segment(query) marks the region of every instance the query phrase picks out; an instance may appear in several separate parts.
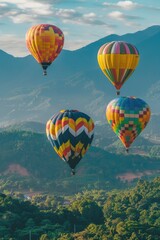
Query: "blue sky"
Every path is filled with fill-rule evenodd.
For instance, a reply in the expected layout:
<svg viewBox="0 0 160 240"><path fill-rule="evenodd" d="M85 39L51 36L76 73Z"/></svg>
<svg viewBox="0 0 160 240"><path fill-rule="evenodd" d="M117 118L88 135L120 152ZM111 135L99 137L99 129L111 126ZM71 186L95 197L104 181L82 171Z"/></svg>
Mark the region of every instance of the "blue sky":
<svg viewBox="0 0 160 240"><path fill-rule="evenodd" d="M127 33L135 32L146 28L153 25L160 25L160 0L134 0L136 1L124 0L119 1L117 0L44 0L0 0L0 49L1 49L15 56L22 57L29 54L25 42L25 35L27 30L33 25L41 23L49 23L57 26L64 32L65 40L64 49L74 50L77 49L97 40L113 33L120 35Z"/></svg>

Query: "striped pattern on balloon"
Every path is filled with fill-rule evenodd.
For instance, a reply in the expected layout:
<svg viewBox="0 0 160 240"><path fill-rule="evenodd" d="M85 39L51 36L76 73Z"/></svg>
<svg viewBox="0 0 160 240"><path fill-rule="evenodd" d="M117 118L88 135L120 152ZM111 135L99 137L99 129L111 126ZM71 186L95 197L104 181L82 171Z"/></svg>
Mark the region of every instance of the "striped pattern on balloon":
<svg viewBox="0 0 160 240"><path fill-rule="evenodd" d="M133 45L129 43L121 41L114 41L105 44L101 46L98 52L97 56L98 64L102 71L109 80L115 87L117 90L117 95L119 95L120 91L119 91L122 86L128 78L129 78L136 68L138 64L139 60L139 53L136 47Z"/></svg>
<svg viewBox="0 0 160 240"><path fill-rule="evenodd" d="M49 140L54 149L61 159L68 163L73 173L76 166L85 154L88 149L90 146L94 136L94 123L92 119L86 114L76 110L61 110L60 112L54 115L49 120L46 125L46 133Z"/></svg>

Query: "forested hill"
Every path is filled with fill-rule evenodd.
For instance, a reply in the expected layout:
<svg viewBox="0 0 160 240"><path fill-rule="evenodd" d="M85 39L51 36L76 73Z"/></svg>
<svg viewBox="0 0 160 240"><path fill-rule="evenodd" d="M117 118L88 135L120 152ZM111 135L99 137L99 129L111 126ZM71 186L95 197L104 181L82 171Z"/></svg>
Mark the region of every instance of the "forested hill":
<svg viewBox="0 0 160 240"><path fill-rule="evenodd" d="M143 181L139 181L135 188L124 191L107 192L102 190L86 191L77 194L73 196L63 197L60 199L55 196L40 195L35 197L28 201L19 200L0 193L0 239L9 239L24 240L28 239L41 240L91 240L95 239L116 240L159 240L160 232L160 205L159 201L160 197L160 177L151 182Z"/></svg>
<svg viewBox="0 0 160 240"><path fill-rule="evenodd" d="M141 177L153 177L158 175L160 170L160 159L153 155L143 156L132 154L127 154L124 152L120 154L112 153L104 150L98 147L91 147L83 159L82 159L77 168L77 172L75 176L71 178L69 166L59 158L48 141L45 134L22 131L16 131L12 130L10 131L4 131L0 132L0 144L1 148L0 153L0 185L1 191L6 190L14 192L14 191L27 192L31 193L39 191L40 192L51 192L64 194L68 194L86 189L99 189L99 187L109 190L107 189L126 187L132 181ZM154 146L152 145L147 146L151 154Z"/></svg>

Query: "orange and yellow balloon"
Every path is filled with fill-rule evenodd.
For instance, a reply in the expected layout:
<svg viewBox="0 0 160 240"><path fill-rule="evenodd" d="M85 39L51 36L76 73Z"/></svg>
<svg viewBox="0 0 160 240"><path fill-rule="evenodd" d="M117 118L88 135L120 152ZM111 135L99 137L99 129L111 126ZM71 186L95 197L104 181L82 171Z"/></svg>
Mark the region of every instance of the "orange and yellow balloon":
<svg viewBox="0 0 160 240"><path fill-rule="evenodd" d="M108 105L106 111L106 117L112 129L115 133L118 136L125 147L127 151L137 136L143 131L150 119L150 115L151 115L150 109L147 103L143 100L139 98L131 97L120 97L111 101Z"/></svg>
<svg viewBox="0 0 160 240"><path fill-rule="evenodd" d="M139 53L136 47L133 45L129 43L121 41L114 41L105 44L101 46L98 52L97 57L98 63L101 69L105 75L109 80L115 87L117 90L117 95L119 95L119 91L122 86L124 83L131 75L134 71L138 64L139 60Z"/></svg>
<svg viewBox="0 0 160 240"><path fill-rule="evenodd" d="M61 51L63 47L64 41L64 36L62 31L57 27L53 25L47 24L40 24L31 27L26 34L26 44L29 50L32 55L42 67L45 75L47 74L46 70L49 65L55 60Z"/></svg>

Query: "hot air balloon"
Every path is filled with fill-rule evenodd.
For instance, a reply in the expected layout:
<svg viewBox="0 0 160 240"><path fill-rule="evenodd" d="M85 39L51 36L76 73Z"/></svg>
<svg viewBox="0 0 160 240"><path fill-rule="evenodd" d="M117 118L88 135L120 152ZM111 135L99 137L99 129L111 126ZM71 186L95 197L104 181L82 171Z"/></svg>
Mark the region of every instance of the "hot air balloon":
<svg viewBox="0 0 160 240"><path fill-rule="evenodd" d="M43 74L45 75L47 74L46 70L51 63L55 60L61 51L63 47L64 41L64 36L62 31L57 27L53 25L47 24L40 24L31 27L26 34L26 44L30 52L37 61L39 63L40 63L43 69Z"/></svg>
<svg viewBox="0 0 160 240"><path fill-rule="evenodd" d="M76 166L85 154L88 149L90 146L93 139L94 133L94 123L92 119L86 114L76 110L62 110L49 119L46 125L46 132L48 139L56 152L60 157L63 160L68 164L72 171L71 171L74 176L75 173L75 168Z"/></svg>
<svg viewBox="0 0 160 240"><path fill-rule="evenodd" d="M118 97L110 102L107 107L106 112L106 117L112 129L115 133L118 136L125 147L127 151L135 139L142 131L146 126L150 119L150 115L151 115L150 109L147 103L141 99L140 98L132 97Z"/></svg>
<svg viewBox="0 0 160 240"><path fill-rule="evenodd" d="M105 75L109 80L115 87L117 90L117 95L119 95L120 91L119 91L122 86L124 83L131 75L134 71L138 64L139 60L139 53L135 46L129 43L121 41L114 41L105 44L101 46L99 50L97 55L98 63L101 69Z"/></svg>

